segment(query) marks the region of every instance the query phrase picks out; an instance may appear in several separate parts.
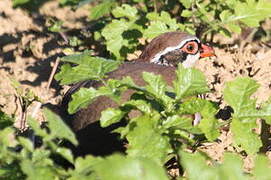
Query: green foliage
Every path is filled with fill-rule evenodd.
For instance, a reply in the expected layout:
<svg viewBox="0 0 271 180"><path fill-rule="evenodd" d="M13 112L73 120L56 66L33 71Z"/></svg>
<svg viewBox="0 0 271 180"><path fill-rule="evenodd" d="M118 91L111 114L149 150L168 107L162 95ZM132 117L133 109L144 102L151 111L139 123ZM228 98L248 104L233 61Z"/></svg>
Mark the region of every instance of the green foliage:
<svg viewBox="0 0 271 180"><path fill-rule="evenodd" d="M28 119L33 130L43 141L42 145L35 147L32 141L20 135L15 135L15 130L9 126L0 131L1 138L0 141L0 172L1 178L8 179L38 179L64 179L101 179L105 180L118 179L153 179L164 180L169 179L164 168L163 163L159 163L160 156L169 153L168 149L170 148L166 138L153 128L153 124L148 117L135 119L139 124L132 133L139 134L143 133L142 136L137 136L129 135L131 146L135 146L138 148L132 148L128 151L128 155L115 154L105 157L95 157L88 155L83 158L82 157L74 158L69 149L59 146L58 139L62 137L74 142L74 135L58 117L45 108L44 112L47 120L49 131L41 128L36 120ZM189 153L181 150L177 153L180 157L180 163L184 169L186 178L193 179L251 179L271 179L267 173L270 169L270 161L266 156L258 155L254 157L255 165L250 173L245 173L242 167L243 165L242 160L237 154L229 153L225 153L223 161L219 163L212 161L205 153ZM74 165L74 169L65 169L57 163L54 158L57 154L67 160ZM142 153L142 148L144 153L140 155L136 153ZM150 155L147 157L143 156Z"/></svg>
<svg viewBox="0 0 271 180"><path fill-rule="evenodd" d="M198 153L192 154L185 152L180 152L181 158L182 156L181 162L184 166L184 169L187 170L187 177L192 180L201 179L207 180L212 179L222 179L220 180L237 179L244 180L249 179L249 176L245 174L242 168L242 160L238 155L230 153L226 153L224 156L224 160L222 164L218 164L214 162L210 165L207 165L206 159L207 160L209 159L208 158L202 154Z"/></svg>
<svg viewBox="0 0 271 180"><path fill-rule="evenodd" d="M61 67L61 72L56 75L55 78L60 81L62 85L67 84L69 84L80 81L92 79L99 80L104 77L106 73L113 70L117 68L119 63L115 61L108 60L102 59L104 58L94 57L90 56L90 52L88 51L83 52L85 53L66 56L61 60L63 61L73 63L78 65L78 66L73 67L67 64ZM93 64L89 64L90 61Z"/></svg>
<svg viewBox="0 0 271 180"><path fill-rule="evenodd" d="M156 163L149 159L145 158L137 158L127 157L120 155L115 154L104 159L102 159L98 162L93 167L94 174L100 179L108 180L131 179L150 179L164 180L168 179L167 177L164 169Z"/></svg>
<svg viewBox="0 0 271 180"><path fill-rule="evenodd" d="M93 2L93 0L59 0L60 5L67 6L78 6L79 7L85 4Z"/></svg>
<svg viewBox="0 0 271 180"><path fill-rule="evenodd" d="M260 137L254 130L258 127L256 120L260 118L271 124L271 99L256 108L256 99L251 99L251 95L256 91L259 86L255 81L248 78L239 78L226 84L224 92L224 99L234 110L233 116L229 122L235 146L254 156L254 166L250 173L244 173L242 160L239 154L226 152L222 162L215 162L205 154L199 151L195 153L186 153L186 147L193 148L196 143L192 135L205 135L205 141L213 142L220 134L219 130L220 124L215 117L218 107L213 103L195 96L209 91L204 75L196 69L185 69L180 65L176 71L176 79L172 87L168 87L162 77L145 71L142 75L146 85L141 87L137 86L130 77L125 77L120 80L104 80L107 73L117 69L119 62L91 56L89 51L64 57L62 61L76 65L64 64L56 77L63 85L91 79L102 82L104 86L97 88L82 88L72 96L68 111L72 114L88 105L100 96L106 96L118 103L120 107L103 110L100 122L102 127L106 127L125 119L128 125L114 130L128 141L126 155L113 154L107 157L97 157L89 156L75 158L69 149L60 146L63 139L77 145L75 136L59 117L48 110L44 110L48 129L40 128L40 124L35 120L28 118L28 122L32 131L42 140L42 144L36 147L29 138L19 135L12 125L14 120L0 111L0 177L4 179L35 179L39 177L46 179L168 179L164 165L170 158L175 157L183 168L188 179L269 179L270 162L266 156L257 154L262 144ZM271 3L267 0L226 0L206 1L202 0L194 1L190 0L158 1L128 0L122 5L120 1L112 0L102 0L91 4L89 19L99 23L99 28L95 29L95 38L100 44L105 45L111 56L118 60L125 60L129 53L134 53L144 42L162 33L170 31L184 31L194 34L199 31L198 36L204 37L218 33L230 36L232 32L240 33L244 27L259 27L261 22L270 17ZM18 95L27 107L34 101L39 100L31 91L23 91L15 80L13 84ZM37 10L46 0L13 0L13 6L25 8L29 10ZM94 2L93 0L60 0L59 5L77 7ZM48 30L52 32L63 32L63 22L55 20L51 23ZM133 96L127 102L120 102L121 94L129 89L135 90ZM78 37L73 37L69 39L69 46L75 47L84 44ZM74 165L73 169L64 169L55 159L62 159ZM200 112L202 119L198 125L193 126L191 115ZM130 118L129 114L133 111L139 112L137 116Z"/></svg>
<svg viewBox="0 0 271 180"><path fill-rule="evenodd" d="M238 78L232 82L228 82L224 91L224 96L225 100L229 105L233 107L234 113L232 118L231 129L233 133L234 137L235 146L239 146L243 149L249 154L253 154L257 153L262 145L261 139L260 139L259 135L255 133L253 129L257 128L258 126L256 122L257 119L260 118L266 119L268 123L270 123L269 118L270 120L271 111L270 106L270 102L264 103L264 108L256 108L256 99L252 99L250 98L253 93L255 93L259 86L255 81L249 78Z"/></svg>
<svg viewBox="0 0 271 180"><path fill-rule="evenodd" d="M15 8L19 7L24 9L28 11L28 12L37 11L38 11L38 10L44 3L48 1L49 0L12 0L12 4L14 8Z"/></svg>
<svg viewBox="0 0 271 180"><path fill-rule="evenodd" d="M74 112L87 105L100 96L106 96L117 102L120 107L107 109L102 112L100 122L102 127L107 127L123 119L127 121L127 125L114 130L120 134L122 139L126 139L128 144L125 155L113 154L106 157L94 157L90 155L75 158L70 149L61 146L63 140L68 141L76 145L77 141L73 133L59 117L47 109L43 111L45 116L47 129L41 128L39 123L34 119L28 118L29 125L36 136L42 139L42 144L37 146L28 138L17 134L15 129L11 125L12 119L3 113L0 114L0 122L6 125L0 129L0 173L1 177L12 179L35 179L39 176L45 179L128 179L169 179L163 165L174 156L186 173L184 178L195 179L267 179L271 178L266 174L270 168L270 162L265 155L256 155L261 145L261 140L253 130L256 128L256 118L263 118L269 123L271 118L270 109L270 101L263 103L260 108L256 108L255 100L249 98L257 89L259 85L249 78L238 78L232 82L228 82L224 91L224 97L226 101L235 110L230 125L230 129L234 135L234 145L239 146L249 154L253 155L255 164L251 172L247 174L243 169L242 159L238 153L230 153L226 152L222 162L216 162L199 150L192 154L186 151L187 147L192 148L197 143L191 134L206 136L205 141L213 142L219 135L219 123L215 116L218 109L215 104L207 100L194 97L198 94L208 92L208 86L202 73L195 69L185 69L180 65L176 70L176 80L174 80L173 87L169 87L161 76L147 72L141 73L146 85L142 86L137 86L129 76L119 80L107 78L105 74L117 68L118 62L90 56L88 52L83 53L69 56L62 59L63 61L76 64L75 66L69 66L69 70L63 69L56 75L62 83L69 83L65 76L76 70L80 71L88 68L90 72L85 75L85 79L101 80L104 86L97 88L82 88L73 95L73 99L69 105L69 111ZM131 88L135 92L127 102L120 101L122 93ZM202 119L198 125L192 126L193 119L189 116L200 112ZM73 169L66 169L59 164L59 160L66 161L74 165ZM131 111L138 112L136 116L128 117ZM81 78L74 78L71 82L81 81ZM197 141L203 142L198 138Z"/></svg>
<svg viewBox="0 0 271 180"><path fill-rule="evenodd" d="M57 177L63 169L59 167L54 164L52 159L50 159L50 155L57 151L59 149L57 144L50 140L60 137L64 137L60 134L48 134L44 129L40 129L39 125L35 120L31 120L35 126L31 127L42 137L44 137L44 144L39 148L35 148L32 142L28 139L24 137L20 136L16 137L15 130L11 127L7 127L0 131L2 137L0 141L1 146L0 153L2 157L0 162L1 172L1 177L16 179L25 179L27 176L27 179L35 179L38 177L42 177L45 179L51 179ZM51 119L56 115L50 115L49 123L53 123L56 119ZM65 124L61 124L62 129Z"/></svg>
<svg viewBox="0 0 271 180"><path fill-rule="evenodd" d="M0 129L3 129L7 127L12 125L13 123L13 119L0 110Z"/></svg>
<svg viewBox="0 0 271 180"><path fill-rule="evenodd" d="M15 135L15 130L10 127L3 128L0 132L1 137L0 142L0 172L1 178L10 179L38 179L63 179L86 179L90 178L99 179L127 179L127 177L130 179L167 179L167 177L164 169L151 159L143 158L134 158L116 154L105 158L86 156L84 159L80 157L75 159L69 149L59 146L59 139L65 139L77 145L74 134L70 130L57 115L46 109L43 112L47 120L49 131L42 129L36 120L29 118L29 123L35 134L42 138L42 145L34 148L34 143L27 138ZM53 157L60 156L67 160L74 165L75 168L66 170L54 161ZM3 116L8 116L3 114L1 117L1 121ZM5 118L7 122L10 119Z"/></svg>
<svg viewBox="0 0 271 180"><path fill-rule="evenodd" d="M170 31L185 31L193 34L197 33L200 38L219 33L229 37L233 33L241 33L242 29L246 27L259 27L261 22L270 17L271 7L271 2L267 0L224 0L208 1L200 0L194 1L190 0L158 1L129 0L124 2L113 0L103 0L93 3L93 0L62 0L58 2L64 6L70 6L79 8L83 5L91 3L89 18L101 27L94 30L93 34L96 40L103 44L114 58L120 60L125 60L128 54L133 53L141 46L143 41L139 41L139 39L148 40L153 38L160 34ZM37 0L13 0L14 7L24 7L37 2ZM59 27L58 23L49 28L54 31L55 27Z"/></svg>
<svg viewBox="0 0 271 180"><path fill-rule="evenodd" d="M183 31L185 27L182 24L178 23L177 23L176 19L171 18L170 14L168 12L162 11L160 14L155 12L151 12L147 14L147 18L150 22L150 23L147 28L147 29L144 30L143 35L144 38L151 39L163 33L171 31L181 30Z"/></svg>
<svg viewBox="0 0 271 180"><path fill-rule="evenodd" d="M48 121L48 127L50 130L50 136L47 136L46 140L50 141L52 139L57 138L69 140L71 142L76 145L78 144L76 139L73 133L72 132L65 124L61 119L61 118L47 109L45 109L44 112L44 114L46 118ZM30 123L33 125L34 122Z"/></svg>
<svg viewBox="0 0 271 180"><path fill-rule="evenodd" d="M176 73L177 77L177 78L174 82L174 86L177 98L178 99L180 99L195 95L205 93L209 91L209 89L207 85L206 80L203 74L204 73L202 73L195 69L186 69L181 66L180 66Z"/></svg>
<svg viewBox="0 0 271 180"><path fill-rule="evenodd" d="M225 1L221 0L217 1L187 1L179 0L180 5L176 1L173 6L179 6L177 14L167 9L171 9L171 4L166 1L161 1L161 7L165 7L154 12L148 11L142 8L142 4L134 6L130 4L123 4L112 10L112 19L110 23L107 23L101 33L105 40L105 44L108 50L118 59L125 59L128 53L133 53L140 44L137 38L151 39L165 32L178 30L182 31L186 31L192 34L196 32L202 32L197 35L204 36L211 34L222 33L223 35L230 36L232 32L239 33L241 32L242 27L260 27L259 23L269 17L270 17L271 3L266 0L262 0L258 1L254 0L241 1L237 0ZM155 3L145 3L143 7L156 7ZM181 15L182 21L175 20ZM107 8L112 7L110 4Z"/></svg>
<svg viewBox="0 0 271 180"><path fill-rule="evenodd" d="M55 20L51 18L51 19L48 20L48 24L49 24L48 30L52 32L59 32L63 31L62 28L62 26L64 22L62 21L55 21Z"/></svg>
<svg viewBox="0 0 271 180"><path fill-rule="evenodd" d="M267 180L271 178L271 175L269 173L265 173L268 172L270 169L270 161L267 156L262 155L258 155L255 159L255 167L252 172L253 176L254 174L255 179L260 180Z"/></svg>
<svg viewBox="0 0 271 180"><path fill-rule="evenodd" d="M100 122L102 127L106 127L117 122L118 122L124 117L125 113L118 109L116 109L108 108L107 110L102 112Z"/></svg>
<svg viewBox="0 0 271 180"><path fill-rule="evenodd" d="M136 48L138 44L139 44L138 39L140 36L140 31L142 27L136 24L136 22L139 18L138 11L136 8L131 6L127 4L123 4L121 7L117 7L113 10L112 11L113 16L116 18L121 18L119 19L115 19L110 23L104 27L101 33L104 38L105 37L107 50L111 52L117 59L122 59L126 56L129 51L131 52L135 51ZM121 51L122 48L124 52Z"/></svg>
<svg viewBox="0 0 271 180"><path fill-rule="evenodd" d="M16 7L27 3L32 0L13 0L13 7Z"/></svg>
<svg viewBox="0 0 271 180"><path fill-rule="evenodd" d="M112 8L117 4L114 1L110 0L106 0L104 1L92 8L91 8L90 12L89 19L94 20L98 19L110 13Z"/></svg>
<svg viewBox="0 0 271 180"><path fill-rule="evenodd" d="M147 85L139 87L135 84L131 78L125 77L121 80L110 79L106 81L102 80L104 85L96 89L92 88L83 88L72 95L72 100L69 104L69 112L74 113L79 109L85 107L92 102L99 96L106 96L119 103L119 108L110 108L102 112L101 121L101 126L105 127L118 122L125 117L129 119L126 128L118 128L115 132L119 132L123 138L126 137L129 143L127 151L128 155L134 157L145 157L153 159L160 164L166 163L169 154L177 151L176 147L180 147L179 139L185 138L183 134L189 135L187 133L204 134L210 140L215 140L219 135L218 128L218 121L214 117L218 108L208 101L192 97L209 91L205 78L201 72L195 69L185 69L180 65L176 72L177 78L174 82L174 88L168 86L161 76L147 72L143 72L142 76ZM129 89L134 89L139 96L135 96L126 102L120 104L121 94ZM202 113L203 121L197 126L192 126L192 118L187 118L187 115L192 115L197 112ZM96 59L85 57L90 67L97 67ZM131 119L127 117L131 111L139 111L140 115ZM80 55L76 56L71 56L70 62L76 62L81 60ZM105 73L93 75L94 79L102 79ZM193 139L186 137L188 140L193 143ZM77 68L81 72L79 65L72 68ZM58 73L64 76L67 72Z"/></svg>
<svg viewBox="0 0 271 180"><path fill-rule="evenodd" d="M188 173L188 177L192 179L198 179L197 173L197 169L204 170L203 179L209 179L213 177L220 179L227 179L230 175L232 179L249 179L249 176L245 174L242 168L242 160L235 154L226 154L222 164L213 163L207 166L206 162L211 159L206 155L185 153L183 150L188 146L194 145L195 141L189 134L204 134L207 140L211 142L215 140L220 134L219 129L220 124L215 117L217 110L217 106L208 100L200 99L194 96L209 91L204 75L198 70L191 68L186 69L180 65L176 71L176 79L173 83L173 87L168 86L161 76L146 72L141 73L146 85L138 87L129 76L119 80L110 79L106 81L102 80L104 85L96 89L92 88L87 89L83 88L74 94L69 106L74 107L72 112L76 112L80 108L85 107L99 96L107 96L118 102L119 108L110 108L103 111L100 121L102 127L106 127L118 122L123 118L127 120L127 126L119 128L113 131L120 133L121 138L126 138L128 142L126 153L128 158L148 158L162 166L171 156L180 156L182 165ZM255 156L262 144L261 140L254 130L257 126L256 119L263 118L269 123L271 118L270 109L270 100L262 104L260 108L256 108L255 100L249 98L256 91L259 86L255 81L248 78L238 78L234 81L228 82L224 91L224 97L226 102L233 108L234 112L230 125L230 129L233 133L234 137L234 145L239 147L248 153L256 157L255 161L256 165L251 176L256 177L262 177L259 167L268 167L268 161L261 156ZM130 88L135 91L130 100L120 103L121 94ZM193 119L187 116L200 112L202 119L198 125L192 126ZM129 118L129 113L133 111L139 111L137 116ZM95 67L95 63L94 59L88 59L90 66ZM100 75L94 75L95 79L103 79L105 72ZM77 62L78 56L69 56L74 58L67 62Z"/></svg>
<svg viewBox="0 0 271 180"><path fill-rule="evenodd" d="M115 154L103 158L99 157L94 157L89 155L83 158L79 157L75 159L68 149L59 146L56 139L64 136L62 134L69 134L70 130L67 129L64 124L59 124L60 120L51 112L45 109L45 113L49 124L57 120L58 126L56 130L55 124L51 124L50 128L50 133L39 127L38 123L34 120L29 119L31 126L36 134L40 136L43 140L42 146L35 148L30 140L20 136L15 136L15 132L12 128L8 127L0 131L1 138L0 143L1 158L0 165L0 173L2 178L15 179L36 179L38 175L44 179L106 179L168 179L166 172L162 164L156 161L161 155L169 153L169 151L162 151L168 149L166 137L161 134L158 136L158 132L153 129L153 122L150 122L148 117L135 119L140 122L133 133L139 134L143 133L142 136L134 136L131 134L131 146L135 146L138 148L131 148L128 152L128 156ZM270 170L270 160L266 157L262 155L258 155L254 157L255 165L250 174L243 171L243 167L242 159L237 154L231 153L225 153L223 161L219 163L212 161L205 153L190 153L183 151L179 151L180 163L184 169L186 178L192 179L242 179L246 180L251 179L270 179L269 175L265 173ZM51 154L57 154L68 160L74 165L74 169L65 170L53 160ZM18 144L23 148L17 152L13 150ZM142 157L151 153L154 156ZM144 153L140 155L136 153L142 153L142 148ZM64 128L59 132L59 127ZM151 152L149 147L153 147ZM11 142L11 135L13 138Z"/></svg>
<svg viewBox="0 0 271 180"><path fill-rule="evenodd" d="M183 164L184 168L187 172L187 177L192 180L197 179L222 179L220 180L237 179L245 180L254 179L270 179L270 175L266 172L271 169L270 165L270 161L267 157L262 155L258 155L254 158L255 164L252 170L251 174L244 172L243 167L243 163L241 157L236 154L230 153L224 153L224 159L222 163L212 162L210 164L210 158L203 154L197 153L193 154L185 152L180 152L180 156L182 157L181 162ZM209 163L206 162L209 160Z"/></svg>

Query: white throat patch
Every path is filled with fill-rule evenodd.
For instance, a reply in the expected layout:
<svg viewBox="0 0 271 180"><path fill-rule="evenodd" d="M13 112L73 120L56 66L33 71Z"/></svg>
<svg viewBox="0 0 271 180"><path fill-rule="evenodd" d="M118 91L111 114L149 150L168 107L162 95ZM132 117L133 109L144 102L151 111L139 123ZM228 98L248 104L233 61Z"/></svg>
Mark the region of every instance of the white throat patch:
<svg viewBox="0 0 271 180"><path fill-rule="evenodd" d="M184 68L186 68L193 67L196 62L197 62L200 57L200 52L196 53L198 54L195 54L191 55L193 54L189 54L188 53L187 58L184 62L182 62Z"/></svg>
<svg viewBox="0 0 271 180"><path fill-rule="evenodd" d="M161 56L166 54L171 51L178 49L179 49L185 45L183 44L185 44L190 41L198 41L196 42L200 43L200 40L198 38L194 37L186 39L182 41L181 42L181 43L176 46L172 47L168 47L162 51L161 51L154 56L150 61L151 63L155 63L159 64L159 60ZM190 65L192 65L192 67L199 58L200 54L198 53L199 54L192 55L188 55L187 58L190 62L186 62L186 61L183 62L184 66L191 67Z"/></svg>

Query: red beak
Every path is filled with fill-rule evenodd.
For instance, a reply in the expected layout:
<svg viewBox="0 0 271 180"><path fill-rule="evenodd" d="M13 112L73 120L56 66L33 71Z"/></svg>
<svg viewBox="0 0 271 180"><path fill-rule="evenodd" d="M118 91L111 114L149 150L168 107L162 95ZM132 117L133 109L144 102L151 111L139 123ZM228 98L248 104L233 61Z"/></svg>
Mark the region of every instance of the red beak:
<svg viewBox="0 0 271 180"><path fill-rule="evenodd" d="M200 54L200 58L211 57L212 56L216 56L213 48L207 45L201 44Z"/></svg>

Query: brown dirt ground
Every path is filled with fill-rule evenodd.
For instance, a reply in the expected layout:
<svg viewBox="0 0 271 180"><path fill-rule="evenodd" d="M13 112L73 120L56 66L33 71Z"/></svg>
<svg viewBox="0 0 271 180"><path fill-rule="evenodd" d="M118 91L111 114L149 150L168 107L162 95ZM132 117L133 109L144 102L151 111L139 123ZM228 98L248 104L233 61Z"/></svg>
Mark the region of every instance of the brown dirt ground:
<svg viewBox="0 0 271 180"><path fill-rule="evenodd" d="M58 35L50 33L44 31L45 23L44 17L56 16L59 19L64 21L64 27L72 29L83 29L85 24L78 20L88 16L88 7L84 7L72 12L69 8L59 8L56 1L51 1L43 5L41 9L36 14L31 17L24 11L20 9L13 9L10 0L1 0L0 3L0 97L0 105L2 110L9 114L18 114L14 102L18 103L15 99L15 91L11 84L10 78L13 78L20 82L24 88L29 88L45 102L49 102L55 104L59 103L64 91L54 80L48 91L46 88L52 68L57 58L63 52L63 39ZM234 45L241 36L236 36L232 38L226 38L217 36L214 41L224 46L215 48L217 58L200 61L196 67L203 71L207 78L212 92L207 95L208 98L217 102L221 102L221 108L225 106L222 97L222 91L226 82L233 79L237 76L249 76L258 81L261 86L258 91L254 96L258 98L258 102L262 102L268 99L271 94L271 52L270 48L271 42L266 41L267 45L256 41L245 46L242 52L239 45ZM231 147L231 133L223 130L220 138L221 142L205 144L202 149L210 154L215 160L221 160L224 151L240 151ZM244 157L245 161L245 167L248 171L252 166L252 157ZM262 26L270 31L271 21L268 21ZM270 158L271 153L267 153ZM30 47L31 53L29 51Z"/></svg>

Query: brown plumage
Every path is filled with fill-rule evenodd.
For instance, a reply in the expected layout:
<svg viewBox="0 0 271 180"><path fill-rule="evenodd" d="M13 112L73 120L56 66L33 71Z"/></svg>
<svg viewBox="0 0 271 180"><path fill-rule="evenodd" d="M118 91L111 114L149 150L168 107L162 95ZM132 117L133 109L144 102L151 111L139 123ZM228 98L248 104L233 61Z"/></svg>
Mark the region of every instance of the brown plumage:
<svg viewBox="0 0 271 180"><path fill-rule="evenodd" d="M138 86L142 86L146 84L142 78L142 72L147 71L145 72L150 72L161 75L168 84L172 86L172 82L175 78L175 67L170 67L153 64L143 63L127 63L121 65L118 69L108 74L108 79L121 79L126 76L130 76ZM117 107L117 104L110 99L104 96L102 96L90 104L87 108L82 109L73 115L72 126L73 130L77 131L85 127L89 124L94 122L100 119L101 112L109 107ZM123 94L122 99L123 101L127 101L130 97L133 91L129 90ZM92 87L97 88L103 84L100 82L92 82ZM67 104L62 104L66 107L67 107ZM70 94L66 94L66 96L70 96Z"/></svg>
<svg viewBox="0 0 271 180"><path fill-rule="evenodd" d="M214 54L212 49L209 47L200 43L200 41L197 37L181 32L169 32L161 35L152 40L142 53L139 58L132 63L127 63L123 64L116 70L108 74L108 78L115 79L120 79L126 76L130 76L139 87L145 84L142 78L142 71L150 72L161 75L168 84L172 86L172 82L175 78L175 68L179 63L183 63L184 67L191 67L199 58L211 56ZM118 150L123 148L121 142L116 140L116 134L110 134L111 130L120 125L118 124L105 128L100 128L99 121L101 114L101 112L107 108L118 106L112 100L106 97L102 96L98 98L87 107L78 111L73 115L69 115L67 112L68 104L71 99L71 95L82 87L92 87L96 88L102 85L101 82L93 81L85 81L76 84L68 90L63 99L61 107L62 115L66 121L75 132L79 141L79 146L74 151L76 155L80 155L90 153L96 155L104 155L112 153L112 151ZM127 101L133 92L132 90L128 90L123 94L122 99L123 101ZM161 66L163 65L170 65L168 66Z"/></svg>
<svg viewBox="0 0 271 180"><path fill-rule="evenodd" d="M103 96L99 97L87 107L78 111L73 115L68 115L67 110L69 100L73 91L69 91L66 95L61 106L62 114L66 121L75 132L80 145L76 147L69 145L72 148L75 155L83 155L87 154L100 155L106 155L110 154L115 151L123 151L124 149L123 141L118 141L118 135L110 132L115 128L123 125L123 122L112 125L106 128L101 128L98 120L99 120L102 111L110 107L117 107L117 104L113 102L110 98ZM142 86L146 84L142 78L142 71L150 72L161 75L167 83L171 86L172 82L175 78L175 72L176 68L174 67L163 66L155 64L143 63L127 63L122 65L116 70L108 74L108 79L121 79L126 76L130 76L138 86ZM102 86L102 82L92 81L82 83L87 87L91 86L95 88ZM133 92L132 90L128 90L122 94L122 100L124 101L128 100ZM134 116L138 112L132 112L129 116Z"/></svg>

